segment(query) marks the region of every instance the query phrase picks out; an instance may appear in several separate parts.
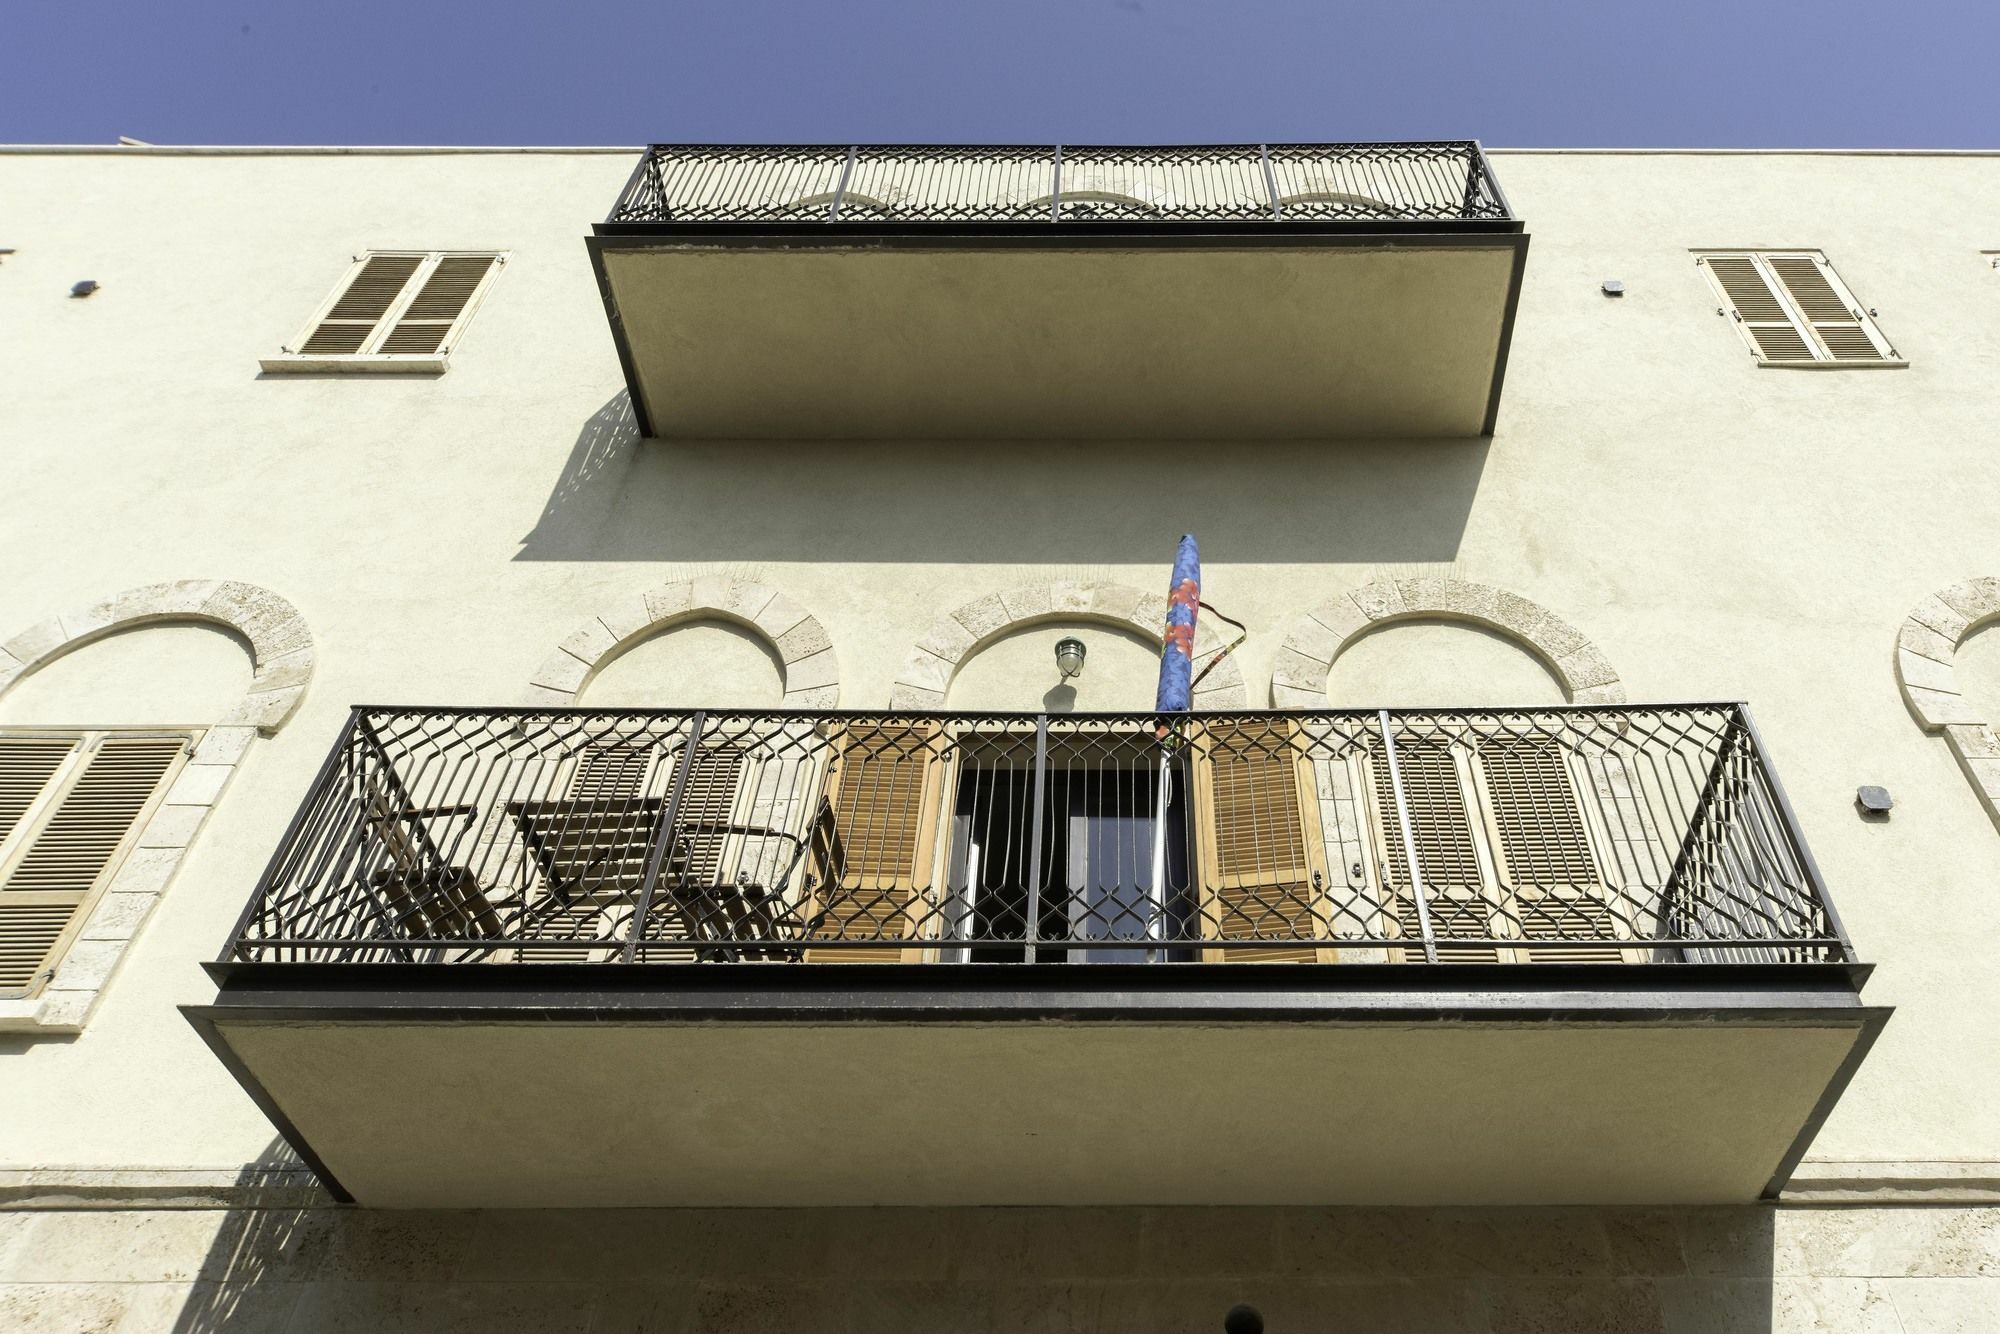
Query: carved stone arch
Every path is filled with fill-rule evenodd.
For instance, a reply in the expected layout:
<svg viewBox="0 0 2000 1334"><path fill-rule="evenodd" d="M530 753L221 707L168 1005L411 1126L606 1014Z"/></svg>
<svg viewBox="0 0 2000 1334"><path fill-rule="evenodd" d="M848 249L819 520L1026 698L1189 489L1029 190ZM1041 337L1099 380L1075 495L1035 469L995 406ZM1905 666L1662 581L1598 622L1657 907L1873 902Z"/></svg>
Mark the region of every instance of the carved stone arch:
<svg viewBox="0 0 2000 1334"><path fill-rule="evenodd" d="M764 640L780 659L784 707L831 708L839 701L839 669L829 636L822 623L791 599L768 585L729 576L711 576L663 584L631 597L591 619L565 639L530 678L525 703L571 706L590 679L613 659L640 642L677 625L698 620L718 620L746 628Z"/></svg>
<svg viewBox="0 0 2000 1334"><path fill-rule="evenodd" d="M242 699L221 719L204 730L199 743L149 817L137 844L113 873L43 991L33 998L0 1000L0 1031L52 1034L80 1032L125 953L170 881L256 734L272 735L294 714L315 667L315 644L303 618L288 600L261 586L233 580L184 580L139 586L40 622L0 645L0 692L52 662L91 643L129 629L172 623L206 623L229 629L248 641L253 665L252 680Z"/></svg>
<svg viewBox="0 0 2000 1334"><path fill-rule="evenodd" d="M266 735L274 734L295 711L314 668L315 652L311 633L295 607L280 595L254 584L230 580L183 580L140 586L40 622L0 646L0 691L53 661L99 639L136 627L179 622L215 624L234 631L250 644L253 678L243 700L217 726L254 728Z"/></svg>
<svg viewBox="0 0 2000 1334"><path fill-rule="evenodd" d="M2000 578L1979 576L1942 588L1918 603L1899 628L1896 657L1897 677L1909 709L1925 731L1943 734L1994 823L2000 826L2000 737L1982 709L1959 693L1954 665L1958 649L1978 630L2000 618Z"/></svg>
<svg viewBox="0 0 2000 1334"><path fill-rule="evenodd" d="M1163 645L1167 598L1120 584L1058 581L1015 586L968 602L936 621L912 650L892 690L890 705L894 709L933 710L943 708L949 686L962 663L978 650L1016 630L1053 622L1078 622L1108 625ZM1201 682L1192 697L1196 711L1240 709L1248 704L1240 667L1234 656L1223 658ZM1207 656L1223 646L1208 619L1198 619L1195 655L1198 672Z"/></svg>
<svg viewBox="0 0 2000 1334"><path fill-rule="evenodd" d="M1527 648L1551 671L1570 702L1581 704L1622 704L1627 696L1619 677L1603 654L1573 626L1542 606L1505 589L1448 578L1378 580L1329 600L1293 622L1274 667L1271 691L1275 707L1326 707L1326 681L1334 661L1350 643L1377 628L1405 620L1444 620L1468 623L1494 630Z"/></svg>

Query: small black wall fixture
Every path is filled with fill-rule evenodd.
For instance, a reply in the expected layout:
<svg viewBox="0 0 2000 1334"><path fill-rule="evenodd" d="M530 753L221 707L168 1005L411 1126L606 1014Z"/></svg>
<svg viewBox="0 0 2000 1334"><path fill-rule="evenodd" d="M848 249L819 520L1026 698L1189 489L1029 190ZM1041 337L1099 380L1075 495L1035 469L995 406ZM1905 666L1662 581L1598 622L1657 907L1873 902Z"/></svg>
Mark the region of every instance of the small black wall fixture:
<svg viewBox="0 0 2000 1334"><path fill-rule="evenodd" d="M86 298L93 294L99 288L99 284L94 280L83 280L73 284L70 290L71 298Z"/></svg>

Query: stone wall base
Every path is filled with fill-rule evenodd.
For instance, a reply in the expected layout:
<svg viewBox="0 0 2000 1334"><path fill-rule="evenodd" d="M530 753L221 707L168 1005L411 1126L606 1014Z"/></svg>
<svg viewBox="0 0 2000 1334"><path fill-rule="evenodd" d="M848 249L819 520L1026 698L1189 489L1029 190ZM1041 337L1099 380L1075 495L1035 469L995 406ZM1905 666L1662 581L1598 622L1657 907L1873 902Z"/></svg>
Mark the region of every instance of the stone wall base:
<svg viewBox="0 0 2000 1334"><path fill-rule="evenodd" d="M1793 1331L1986 1331L2000 1329L2000 1207L1779 1205L1736 1209L1604 1210L1089 1209L382 1212L288 1202L282 1192L258 1208L37 1208L0 1212L0 1329L15 1331L331 1332L444 1331L705 1331L868 1334L1114 1334L1215 1334L1232 1303L1256 1304L1272 1333L1465 1334Z"/></svg>

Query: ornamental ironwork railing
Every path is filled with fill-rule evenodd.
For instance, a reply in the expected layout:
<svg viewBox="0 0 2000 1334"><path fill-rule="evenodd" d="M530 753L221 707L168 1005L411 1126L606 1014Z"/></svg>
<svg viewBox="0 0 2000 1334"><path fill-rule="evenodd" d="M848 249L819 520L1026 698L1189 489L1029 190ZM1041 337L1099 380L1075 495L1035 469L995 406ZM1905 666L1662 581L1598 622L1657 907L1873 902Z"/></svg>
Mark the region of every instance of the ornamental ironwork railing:
<svg viewBox="0 0 2000 1334"><path fill-rule="evenodd" d="M1476 710L1275 712L1168 716L395 708L356 709L261 880L223 957L234 961L476 964L1138 962L1605 964L1852 961L1853 955L1745 707L1719 704Z"/></svg>
<svg viewBox="0 0 2000 1334"><path fill-rule="evenodd" d="M1303 222L1508 223L1514 219L1484 151L1476 141L1162 147L869 145L797 146L654 145L648 148L609 217L608 224L962 224Z"/></svg>

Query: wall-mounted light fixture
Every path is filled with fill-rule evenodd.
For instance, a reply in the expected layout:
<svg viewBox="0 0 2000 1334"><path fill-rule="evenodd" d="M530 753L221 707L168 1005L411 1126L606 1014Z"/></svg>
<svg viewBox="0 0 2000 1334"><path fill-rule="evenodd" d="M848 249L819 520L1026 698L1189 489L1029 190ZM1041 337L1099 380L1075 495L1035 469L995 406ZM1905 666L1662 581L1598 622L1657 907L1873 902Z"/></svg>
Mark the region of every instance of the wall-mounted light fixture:
<svg viewBox="0 0 2000 1334"><path fill-rule="evenodd" d="M1061 676L1065 680L1078 676L1084 667L1086 652L1085 644L1073 637L1065 637L1057 643L1054 650L1056 663Z"/></svg>
<svg viewBox="0 0 2000 1334"><path fill-rule="evenodd" d="M70 290L70 297L75 298L86 298L93 294L99 288L99 284L93 280L83 280L73 284Z"/></svg>

